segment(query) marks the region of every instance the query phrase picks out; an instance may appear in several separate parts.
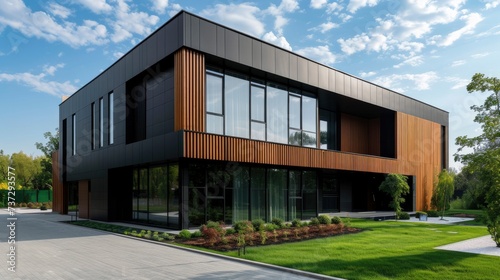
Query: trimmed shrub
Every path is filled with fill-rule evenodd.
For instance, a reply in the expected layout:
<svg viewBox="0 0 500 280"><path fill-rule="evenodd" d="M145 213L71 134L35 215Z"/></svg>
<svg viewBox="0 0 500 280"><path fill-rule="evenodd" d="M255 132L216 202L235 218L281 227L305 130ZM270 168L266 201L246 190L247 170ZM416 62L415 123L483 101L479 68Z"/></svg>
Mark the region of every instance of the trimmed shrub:
<svg viewBox="0 0 500 280"><path fill-rule="evenodd" d="M332 224L336 224L337 225L342 223L342 219L340 217L336 216L333 216L331 220Z"/></svg>
<svg viewBox="0 0 500 280"><path fill-rule="evenodd" d="M280 229L284 227L284 220L280 218L273 218L271 221L271 223L278 227L278 229Z"/></svg>
<svg viewBox="0 0 500 280"><path fill-rule="evenodd" d="M226 230L226 235L231 235L236 233L237 231L233 228L229 228L227 229Z"/></svg>
<svg viewBox="0 0 500 280"><path fill-rule="evenodd" d="M271 232L278 228L279 227L274 224L270 223L267 224L265 224L264 227L265 231L271 231Z"/></svg>
<svg viewBox="0 0 500 280"><path fill-rule="evenodd" d="M399 212L398 215L400 220L408 220L410 219L410 215L406 212L402 211L403 212Z"/></svg>
<svg viewBox="0 0 500 280"><path fill-rule="evenodd" d="M439 217L439 213L437 211L433 210L429 210L427 211L428 217Z"/></svg>
<svg viewBox="0 0 500 280"><path fill-rule="evenodd" d="M27 204L25 202L21 202L23 203L20 203L20 207L27 207Z"/></svg>
<svg viewBox="0 0 500 280"><path fill-rule="evenodd" d="M233 227L236 232L241 232L246 233L255 231L254 230L254 226L253 228L252 222L245 220L241 221L237 221L237 222L233 224Z"/></svg>
<svg viewBox="0 0 500 280"><path fill-rule="evenodd" d="M191 235L191 238L197 238L202 237L202 235L201 231L197 230L198 231L194 231Z"/></svg>
<svg viewBox="0 0 500 280"><path fill-rule="evenodd" d="M47 210L47 208L45 204L41 206L40 205L40 210Z"/></svg>
<svg viewBox="0 0 500 280"><path fill-rule="evenodd" d="M320 224L328 225L331 224L331 218L327 215L319 215L317 218Z"/></svg>
<svg viewBox="0 0 500 280"><path fill-rule="evenodd" d="M312 218L309 223L309 225L311 225L316 226L320 224L320 223L319 219L315 217L316 218Z"/></svg>
<svg viewBox="0 0 500 280"><path fill-rule="evenodd" d="M253 221L251 222L254 229L255 230L257 231L261 229L262 228L264 228L265 222L263 219L253 219L255 220L251 220Z"/></svg>
<svg viewBox="0 0 500 280"><path fill-rule="evenodd" d="M300 219L294 219L292 222L292 227L301 227L302 225L302 223Z"/></svg>
<svg viewBox="0 0 500 280"><path fill-rule="evenodd" d="M193 234L189 231L190 230L184 229L179 232L178 236L183 239L190 239L192 235Z"/></svg>

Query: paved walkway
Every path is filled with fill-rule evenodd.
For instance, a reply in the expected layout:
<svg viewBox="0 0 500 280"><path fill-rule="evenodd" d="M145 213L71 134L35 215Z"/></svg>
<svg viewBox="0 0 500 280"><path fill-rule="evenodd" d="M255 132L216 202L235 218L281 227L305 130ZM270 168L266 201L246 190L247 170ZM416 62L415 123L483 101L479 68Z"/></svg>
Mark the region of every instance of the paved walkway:
<svg viewBox="0 0 500 280"><path fill-rule="evenodd" d="M0 264L0 279L14 280L19 279L130 279L200 279L206 280L215 279L312 279L305 276L252 264L160 245L59 222L71 217L48 212L42 213L38 211L25 211L17 214L15 234L16 242L16 273L8 271L7 257L5 254L9 252L9 246L6 241L9 234L8 223L8 213L4 210L0 210L0 250L4 256Z"/></svg>
<svg viewBox="0 0 500 280"><path fill-rule="evenodd" d="M495 243L489 234L486 236L480 237L459 242L437 247L434 249L463 252L470 253L487 255L496 256L500 257L500 248L495 246L497 245Z"/></svg>

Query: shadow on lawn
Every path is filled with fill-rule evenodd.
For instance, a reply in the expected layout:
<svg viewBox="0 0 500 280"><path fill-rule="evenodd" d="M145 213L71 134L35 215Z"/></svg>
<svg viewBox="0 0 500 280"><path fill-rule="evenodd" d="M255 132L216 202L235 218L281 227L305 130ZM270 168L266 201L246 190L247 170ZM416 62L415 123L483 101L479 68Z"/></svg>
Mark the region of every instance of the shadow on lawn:
<svg viewBox="0 0 500 280"><path fill-rule="evenodd" d="M421 254L400 256L380 257L369 259L364 258L352 261L335 258L337 259L310 262L304 261L300 263L294 263L289 266L299 269L309 271L314 271L318 273L328 275L350 279L358 279L362 275L364 279L367 279L379 277L388 278L403 277L407 274L415 270L424 270L430 273L436 273L436 278L440 278L440 267L449 269L459 261L476 256L472 254L442 251L430 251Z"/></svg>

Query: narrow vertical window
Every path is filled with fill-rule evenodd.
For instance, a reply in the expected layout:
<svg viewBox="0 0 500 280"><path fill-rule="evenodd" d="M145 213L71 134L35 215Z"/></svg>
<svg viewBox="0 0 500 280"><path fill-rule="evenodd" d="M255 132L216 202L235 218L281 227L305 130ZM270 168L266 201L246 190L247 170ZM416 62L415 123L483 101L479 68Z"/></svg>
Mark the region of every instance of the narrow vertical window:
<svg viewBox="0 0 500 280"><path fill-rule="evenodd" d="M110 92L108 96L108 142L110 145L114 143L114 107L113 92Z"/></svg>
<svg viewBox="0 0 500 280"><path fill-rule="evenodd" d="M95 139L96 119L95 115L96 113L95 106L95 102L91 103L91 148L93 151L96 147L95 143Z"/></svg>
<svg viewBox="0 0 500 280"><path fill-rule="evenodd" d="M76 114L73 114L72 117L72 155L76 155Z"/></svg>
<svg viewBox="0 0 500 280"><path fill-rule="evenodd" d="M104 109L103 98L100 98L99 101L99 146L103 148L104 140L103 134L104 130Z"/></svg>
<svg viewBox="0 0 500 280"><path fill-rule="evenodd" d="M223 80L222 76L218 73L213 72L208 73L207 71L206 78L207 85L206 88L206 109L207 113L206 128L206 132L211 133L224 135L223 100Z"/></svg>

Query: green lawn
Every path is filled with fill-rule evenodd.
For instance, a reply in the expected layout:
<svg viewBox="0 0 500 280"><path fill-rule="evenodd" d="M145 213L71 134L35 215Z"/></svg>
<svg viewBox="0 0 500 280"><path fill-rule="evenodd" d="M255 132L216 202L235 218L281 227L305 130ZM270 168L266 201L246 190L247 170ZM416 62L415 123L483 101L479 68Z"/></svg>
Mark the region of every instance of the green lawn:
<svg viewBox="0 0 500 280"><path fill-rule="evenodd" d="M349 279L499 279L500 273L500 258L496 257L438 250L433 249L434 247L488 234L485 227L473 226L441 225L419 223L397 222L380 222L352 219L352 226L365 229L361 233L287 244L257 247L247 247L247 254L242 258ZM237 252L229 252L225 254L237 257Z"/></svg>

